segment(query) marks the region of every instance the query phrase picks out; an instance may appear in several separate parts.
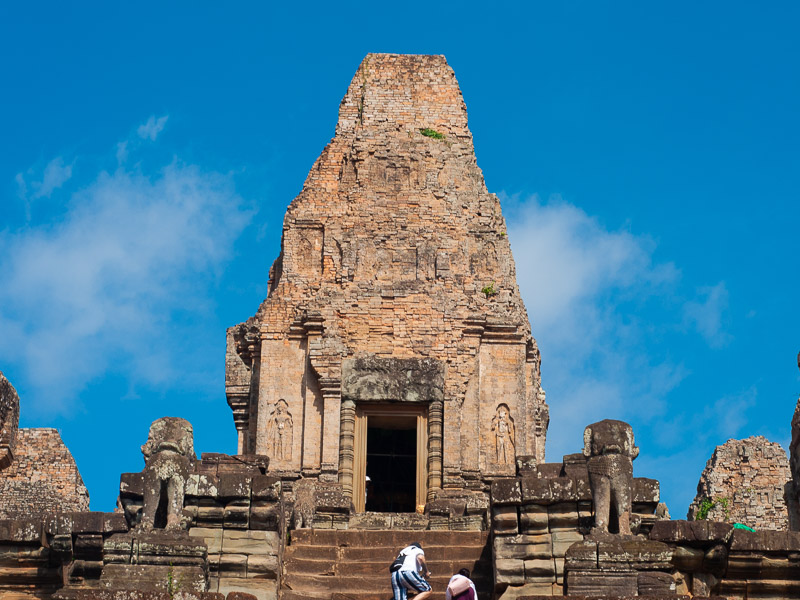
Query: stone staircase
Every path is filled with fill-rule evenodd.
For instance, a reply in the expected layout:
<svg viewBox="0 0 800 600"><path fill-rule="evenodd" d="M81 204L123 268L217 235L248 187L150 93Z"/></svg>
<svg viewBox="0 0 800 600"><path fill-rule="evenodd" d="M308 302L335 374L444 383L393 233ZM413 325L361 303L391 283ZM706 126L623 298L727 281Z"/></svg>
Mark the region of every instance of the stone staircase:
<svg viewBox="0 0 800 600"><path fill-rule="evenodd" d="M432 576L429 580L434 590L432 600L444 600L446 586L452 574L465 567L471 569L479 598L491 599L493 582L492 576L491 547L488 543L489 532L472 531L368 530L303 529L292 531L290 544L285 548L282 583L279 599L286 600L321 599L347 600L386 600L392 597L390 578L388 568L400 549L415 541L422 544Z"/></svg>

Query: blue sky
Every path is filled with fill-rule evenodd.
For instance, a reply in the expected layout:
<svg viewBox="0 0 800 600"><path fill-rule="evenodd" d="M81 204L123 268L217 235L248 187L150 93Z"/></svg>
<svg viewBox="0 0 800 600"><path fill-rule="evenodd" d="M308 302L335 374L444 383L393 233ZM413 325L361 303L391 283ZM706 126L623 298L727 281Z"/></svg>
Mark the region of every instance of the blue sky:
<svg viewBox="0 0 800 600"><path fill-rule="evenodd" d="M673 517L684 517L706 459L726 439L761 434L786 445L800 381L795 359L800 346L798 235L800 49L798 4L587 2L474 4L304 4L296 8L240 3L30 4L0 5L0 108L4 116L0 162L0 366L22 395L22 426L56 426L71 449L90 492L93 510L113 509L120 472L140 470L149 422L163 415L188 417L195 426L196 451L235 452L235 431L224 393L224 329L252 315L265 295L268 269L278 253L283 213L334 130L339 102L366 52L445 53L462 87L486 185L501 197L524 297L543 358L543 380L551 410L548 461L579 450L584 425L604 417L630 420L642 450L634 473L659 479Z"/></svg>

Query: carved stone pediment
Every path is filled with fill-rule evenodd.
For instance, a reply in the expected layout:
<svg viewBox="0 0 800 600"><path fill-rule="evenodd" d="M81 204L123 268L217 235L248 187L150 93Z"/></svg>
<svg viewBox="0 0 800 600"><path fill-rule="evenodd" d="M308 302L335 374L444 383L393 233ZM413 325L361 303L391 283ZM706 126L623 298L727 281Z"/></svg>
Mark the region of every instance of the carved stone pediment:
<svg viewBox="0 0 800 600"><path fill-rule="evenodd" d="M412 402L421 402L442 401L444 397L444 365L442 361L434 359L415 359L380 358L371 355L342 360L342 397L357 402L393 401Z"/></svg>

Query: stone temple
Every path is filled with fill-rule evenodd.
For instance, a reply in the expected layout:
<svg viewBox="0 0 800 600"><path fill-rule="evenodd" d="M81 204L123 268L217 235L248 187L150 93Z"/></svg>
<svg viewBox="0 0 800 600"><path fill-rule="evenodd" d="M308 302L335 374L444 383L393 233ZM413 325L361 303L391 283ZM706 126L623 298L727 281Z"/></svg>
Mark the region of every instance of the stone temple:
<svg viewBox="0 0 800 600"><path fill-rule="evenodd" d="M267 297L250 319L227 330L225 390L238 438L238 454L195 453L192 424L178 416L162 416L142 436L143 470L121 474L117 509L109 513L88 511L88 497L74 461L55 430L17 430L20 400L10 383L0 375L0 597L4 600L385 600L391 592L388 569L399 549L418 540L426 551L434 600L442 600L451 574L468 567L481 600L567 598L714 598L779 600L800 597L800 401L791 425L790 455L761 437L719 445L703 474L688 520L671 520L657 480L633 476L639 447L630 424L610 419L588 424L573 453L547 463L544 446L550 418L541 379L541 359L516 281L515 267L499 202L486 188L476 160L462 92L443 56L369 54L360 65L341 103L336 131L285 214L281 251L270 270Z"/></svg>
<svg viewBox="0 0 800 600"><path fill-rule="evenodd" d="M228 331L226 391L238 431L240 454L269 454L272 470L339 482L357 507L361 508L366 477L370 478L376 503L385 503L386 484L403 487L403 509L412 512L443 489L483 490L489 478L515 474L517 456L543 462L548 413L540 378L540 357L516 281L514 263L498 198L488 192L476 161L463 98L453 72L441 56L370 55L362 62L342 102L336 134L315 163L299 196L291 203L285 216L281 252L270 272L269 295L252 318ZM415 456L400 483L383 481L380 455L390 451Z"/></svg>

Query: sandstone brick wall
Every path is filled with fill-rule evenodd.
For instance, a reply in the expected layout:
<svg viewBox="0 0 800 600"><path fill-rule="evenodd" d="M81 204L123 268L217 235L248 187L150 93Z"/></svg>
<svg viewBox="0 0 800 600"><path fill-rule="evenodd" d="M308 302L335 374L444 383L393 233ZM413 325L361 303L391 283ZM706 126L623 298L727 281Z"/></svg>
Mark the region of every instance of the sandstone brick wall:
<svg viewBox="0 0 800 600"><path fill-rule="evenodd" d="M308 472L348 470L340 464L339 431L349 423L341 394L342 360L365 355L389 359L436 359L446 366L443 406L431 405L431 487L462 487L480 474L514 474L513 455L534 455L542 462L548 415L540 380L540 357L516 281L515 267L498 198L487 191L475 154L464 101L453 71L442 56L371 54L363 60L341 104L336 134L312 167L301 193L291 203L285 216L281 253L272 268L268 294L254 318L229 333L228 398L240 403L250 382L249 409L234 414L247 415L245 447L251 452L272 455L271 469ZM278 453L271 447L270 420L279 400L287 401L293 435L291 449ZM504 402L516 434L512 449L506 442L498 456L493 421ZM258 332L256 345L242 340L253 328ZM240 363L230 357L232 346L244 360ZM444 139L423 135L425 129L433 130Z"/></svg>
<svg viewBox="0 0 800 600"><path fill-rule="evenodd" d="M74 459L62 440L57 430L50 428L18 429L14 459L11 465L0 473L0 517L7 518L35 513L75 511L89 511L89 494L83 482Z"/></svg>
<svg viewBox="0 0 800 600"><path fill-rule="evenodd" d="M789 520L785 494L791 478L791 474L786 453L780 444L771 442L762 436L754 436L743 440L731 440L717 447L707 463L699 481L697 495L689 508L688 519L695 518L704 498L715 500L716 504L708 513L708 519L718 521L739 522L757 529L788 530Z"/></svg>
<svg viewBox="0 0 800 600"><path fill-rule="evenodd" d="M13 459L13 455L15 446L19 419L19 398L15 389L5 376L0 371L0 471L8 466Z"/></svg>

